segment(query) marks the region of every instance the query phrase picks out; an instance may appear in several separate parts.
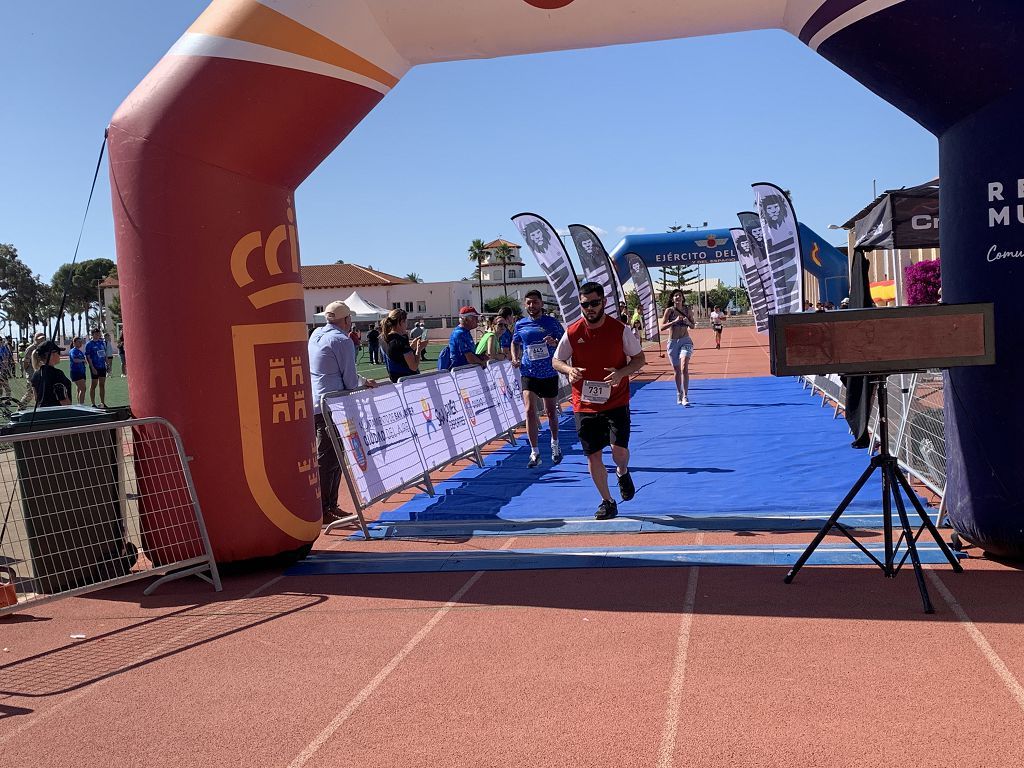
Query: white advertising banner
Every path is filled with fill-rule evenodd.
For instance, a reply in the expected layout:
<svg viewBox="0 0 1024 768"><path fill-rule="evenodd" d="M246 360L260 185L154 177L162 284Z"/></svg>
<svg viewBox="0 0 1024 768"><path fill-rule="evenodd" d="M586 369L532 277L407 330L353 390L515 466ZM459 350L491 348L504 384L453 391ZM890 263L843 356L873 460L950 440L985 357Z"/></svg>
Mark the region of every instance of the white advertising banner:
<svg viewBox="0 0 1024 768"><path fill-rule="evenodd" d="M794 313L803 311L803 276L801 248L795 212L786 194L778 186L765 182L753 184L755 204L760 221L765 246L771 269L777 313Z"/></svg>
<svg viewBox="0 0 1024 768"><path fill-rule="evenodd" d="M736 248L756 327L757 333L766 333L768 329L768 306L764 288L755 260L749 238L742 228L729 229Z"/></svg>
<svg viewBox="0 0 1024 768"><path fill-rule="evenodd" d="M549 222L542 217L532 213L523 213L515 215L512 220L547 277L550 286L556 298L562 318L563 325L567 326L582 316L579 301L577 278L568 254L561 240Z"/></svg>
<svg viewBox="0 0 1024 768"><path fill-rule="evenodd" d="M452 375L460 397L464 404L478 446L482 446L506 430L503 421L503 409L495 399L491 378L483 368L473 365L453 369Z"/></svg>
<svg viewBox="0 0 1024 768"><path fill-rule="evenodd" d="M324 397L322 406L336 427L352 483L360 505L365 506L423 477L426 473L423 459L412 431L406 406L396 386L390 384L372 389Z"/></svg>
<svg viewBox="0 0 1024 768"><path fill-rule="evenodd" d="M425 464L429 471L443 466L457 457L464 456L475 448L474 436L468 421L465 408L454 380L446 370L405 379L398 385L408 411L413 430L419 443Z"/></svg>
<svg viewBox="0 0 1024 768"><path fill-rule="evenodd" d="M520 372L508 360L489 363L487 369L493 383L495 397L502 407L503 413L503 425L505 430L513 429L525 421L526 414L522 396Z"/></svg>

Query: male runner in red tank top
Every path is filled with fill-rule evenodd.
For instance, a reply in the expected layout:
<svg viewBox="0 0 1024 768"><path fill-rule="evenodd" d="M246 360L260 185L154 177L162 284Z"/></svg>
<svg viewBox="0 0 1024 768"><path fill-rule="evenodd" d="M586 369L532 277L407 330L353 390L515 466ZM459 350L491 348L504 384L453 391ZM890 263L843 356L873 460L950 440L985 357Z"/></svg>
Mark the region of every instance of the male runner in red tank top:
<svg viewBox="0 0 1024 768"><path fill-rule="evenodd" d="M629 501L636 492L628 469L629 455L628 446L630 427L629 397L629 377L644 365L645 359L640 342L626 325L604 314L604 289L598 282L587 282L580 289L580 301L583 317L568 328L556 348L552 363L555 370L566 375L572 384L572 399L577 430L593 481L603 500L594 516L598 519L609 519L617 516L617 504L610 496L607 473L603 461L603 448L610 445L622 501Z"/></svg>

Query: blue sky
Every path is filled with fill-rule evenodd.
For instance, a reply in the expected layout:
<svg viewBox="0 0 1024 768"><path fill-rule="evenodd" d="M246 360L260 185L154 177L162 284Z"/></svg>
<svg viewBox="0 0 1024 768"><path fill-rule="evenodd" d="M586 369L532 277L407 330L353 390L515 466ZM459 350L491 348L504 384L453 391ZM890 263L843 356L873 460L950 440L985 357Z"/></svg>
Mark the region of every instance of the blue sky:
<svg viewBox="0 0 1024 768"><path fill-rule="evenodd" d="M303 264L332 262L339 258L402 275L415 270L428 280L460 279L471 271L465 252L472 238L520 240L508 217L525 209L540 213L560 227L577 222L598 226L609 250L627 232L659 232L676 223L735 227L735 212L751 207L750 182L768 180L791 190L798 218L832 242L845 244L845 233L826 230L829 223L841 224L871 200L873 178L879 190L920 183L937 175L937 142L930 134L783 31L768 31L490 60L439 64L413 69L296 192ZM0 242L14 243L25 262L47 279L72 256L104 127L118 105L207 4L204 0L90 0L0 4L5 43L0 49L0 141ZM108 183L104 166L78 258L115 257ZM730 265L711 267L709 273L732 283L735 269Z"/></svg>

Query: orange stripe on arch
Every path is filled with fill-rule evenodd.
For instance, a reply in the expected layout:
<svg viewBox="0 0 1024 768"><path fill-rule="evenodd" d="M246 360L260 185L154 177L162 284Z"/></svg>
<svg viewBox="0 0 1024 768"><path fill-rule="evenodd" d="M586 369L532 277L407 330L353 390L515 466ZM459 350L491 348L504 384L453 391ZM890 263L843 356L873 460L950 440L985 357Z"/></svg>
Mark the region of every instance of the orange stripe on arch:
<svg viewBox="0 0 1024 768"><path fill-rule="evenodd" d="M398 82L397 77L321 34L254 0L223 0L211 4L190 27L189 32L205 34L258 44L320 61L367 77L393 88Z"/></svg>

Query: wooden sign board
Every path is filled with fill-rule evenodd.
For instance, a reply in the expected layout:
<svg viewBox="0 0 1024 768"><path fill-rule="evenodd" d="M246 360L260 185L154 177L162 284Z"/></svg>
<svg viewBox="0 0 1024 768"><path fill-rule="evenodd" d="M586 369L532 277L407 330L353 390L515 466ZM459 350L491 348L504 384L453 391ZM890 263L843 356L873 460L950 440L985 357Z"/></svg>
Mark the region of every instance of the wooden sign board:
<svg viewBox="0 0 1024 768"><path fill-rule="evenodd" d="M972 304L930 305L771 315L769 319L771 373L777 376L809 375L833 373L852 374L887 373L904 371L995 364L993 304L989 303Z"/></svg>

